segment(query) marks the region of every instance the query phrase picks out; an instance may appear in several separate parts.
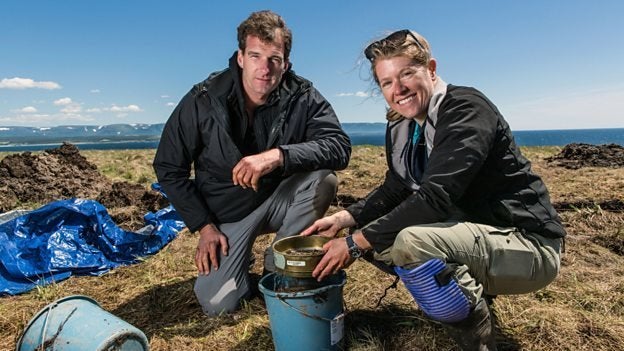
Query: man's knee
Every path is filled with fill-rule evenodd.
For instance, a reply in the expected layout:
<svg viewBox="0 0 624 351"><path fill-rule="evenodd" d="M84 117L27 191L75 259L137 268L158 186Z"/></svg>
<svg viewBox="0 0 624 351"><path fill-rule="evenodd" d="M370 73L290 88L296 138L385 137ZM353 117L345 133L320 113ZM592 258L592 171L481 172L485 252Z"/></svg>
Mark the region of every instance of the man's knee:
<svg viewBox="0 0 624 351"><path fill-rule="evenodd" d="M337 176L333 171L329 170L317 170L319 181L317 187L317 202L322 203L322 207L329 207L329 205L336 195L338 186Z"/></svg>
<svg viewBox="0 0 624 351"><path fill-rule="evenodd" d="M210 316L217 316L224 313L230 313L239 309L242 297L247 293L241 290L241 287L237 287L237 284L234 278L230 279L223 284L219 284L215 281L211 281L204 276L200 276L197 280L194 287L194 291L198 301L202 307L204 313Z"/></svg>
<svg viewBox="0 0 624 351"><path fill-rule="evenodd" d="M313 172L312 173L317 175L319 182L319 187L321 187L325 190L333 190L337 189L337 177L334 171L325 169L321 169Z"/></svg>
<svg viewBox="0 0 624 351"><path fill-rule="evenodd" d="M303 174L297 179L299 191L295 195L295 201L303 201L312 205L316 213L316 217L322 217L325 213L336 196L338 184L337 176L334 171L326 169L320 169Z"/></svg>

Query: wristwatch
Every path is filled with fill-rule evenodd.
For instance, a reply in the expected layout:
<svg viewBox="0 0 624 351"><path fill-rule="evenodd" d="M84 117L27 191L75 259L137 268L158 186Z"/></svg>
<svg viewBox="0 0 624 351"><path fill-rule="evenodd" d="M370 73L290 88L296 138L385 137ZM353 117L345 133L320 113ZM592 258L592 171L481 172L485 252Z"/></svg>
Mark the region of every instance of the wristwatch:
<svg viewBox="0 0 624 351"><path fill-rule="evenodd" d="M345 237L349 253L351 257L356 259L362 256L363 252L357 245L354 241L352 235L350 235Z"/></svg>

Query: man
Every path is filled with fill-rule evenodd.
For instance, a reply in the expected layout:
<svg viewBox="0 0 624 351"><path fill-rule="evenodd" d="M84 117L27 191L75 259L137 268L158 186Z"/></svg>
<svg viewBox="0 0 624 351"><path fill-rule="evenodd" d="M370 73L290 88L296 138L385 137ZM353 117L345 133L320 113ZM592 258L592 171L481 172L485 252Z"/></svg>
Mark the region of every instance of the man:
<svg viewBox="0 0 624 351"><path fill-rule="evenodd" d="M289 56L293 37L280 16L270 11L260 11L252 14L238 26L239 50L230 58L229 68L213 74L192 88L175 109L165 126L154 162L157 178L172 203L192 232L199 231L199 238L195 259L199 274L194 291L205 313L211 316L238 309L240 300L250 295L249 259L254 240L258 234L276 232L276 240L298 234L325 213L336 193L337 181L333 170L345 169L351 153L350 140L342 129L331 106L310 83L290 70ZM267 247L264 258L265 273L274 271L273 252ZM192 166L195 180L190 179Z"/></svg>

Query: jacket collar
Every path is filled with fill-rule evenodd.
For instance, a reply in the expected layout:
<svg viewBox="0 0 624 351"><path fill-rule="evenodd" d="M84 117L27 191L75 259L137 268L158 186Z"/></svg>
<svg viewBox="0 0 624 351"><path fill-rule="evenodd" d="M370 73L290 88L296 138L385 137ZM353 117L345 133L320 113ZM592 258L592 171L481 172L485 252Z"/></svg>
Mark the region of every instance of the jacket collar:
<svg viewBox="0 0 624 351"><path fill-rule="evenodd" d="M242 89L240 69L237 62L237 52L234 53L229 60L229 67L221 71L210 74L209 77L195 86L196 92L200 94L207 93L211 98L224 103L235 103L239 105L242 111L244 98ZM269 98L268 103L272 104L279 101L287 102L292 97L312 86L311 82L299 76L290 68L285 72L277 89L273 92Z"/></svg>

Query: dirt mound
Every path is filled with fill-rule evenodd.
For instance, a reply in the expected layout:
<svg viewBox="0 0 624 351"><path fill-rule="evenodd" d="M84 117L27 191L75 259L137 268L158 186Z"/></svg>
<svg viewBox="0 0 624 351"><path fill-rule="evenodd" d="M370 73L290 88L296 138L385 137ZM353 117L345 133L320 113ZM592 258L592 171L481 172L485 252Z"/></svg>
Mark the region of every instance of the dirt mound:
<svg viewBox="0 0 624 351"><path fill-rule="evenodd" d="M553 163L559 166L571 169L577 169L583 167L609 167L616 168L624 166L624 147L616 144L595 145L580 143L573 143L565 146L559 154L545 159L550 163Z"/></svg>
<svg viewBox="0 0 624 351"><path fill-rule="evenodd" d="M65 143L58 148L45 150L43 153L35 155L30 152L9 155L0 161L0 212L5 212L19 207L31 208L35 205L42 205L57 200L72 198L81 198L97 200L107 208L116 222L121 226L128 229L138 229L142 223L142 216L148 211L154 211L167 205L167 201L159 193L146 190L142 185L123 182L114 183L98 172L97 167L80 154L77 146Z"/></svg>

